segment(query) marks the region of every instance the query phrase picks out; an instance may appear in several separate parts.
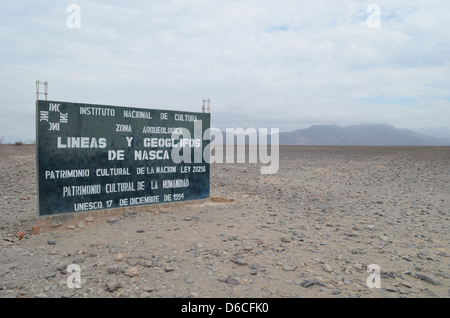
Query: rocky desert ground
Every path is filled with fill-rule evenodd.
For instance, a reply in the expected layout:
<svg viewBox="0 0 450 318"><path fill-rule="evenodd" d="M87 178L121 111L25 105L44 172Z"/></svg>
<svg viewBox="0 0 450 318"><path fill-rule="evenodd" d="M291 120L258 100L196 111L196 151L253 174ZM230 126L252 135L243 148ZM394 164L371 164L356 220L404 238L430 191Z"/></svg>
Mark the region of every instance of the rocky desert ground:
<svg viewBox="0 0 450 318"><path fill-rule="evenodd" d="M262 298L332 297L369 298L448 298L450 294L449 228L450 206L450 147L280 147L280 169L275 175L260 175L260 164L211 164L211 200L178 205L155 205L102 212L39 218L37 212L35 145L0 145L0 298L96 298L100 297L161 298L237 298L241 297ZM69 289L68 278L74 273L67 270L70 264L78 265L81 284ZM367 282L370 275L375 275L372 264L380 267L379 288L369 288ZM21 239L16 235L20 230L26 233Z"/></svg>

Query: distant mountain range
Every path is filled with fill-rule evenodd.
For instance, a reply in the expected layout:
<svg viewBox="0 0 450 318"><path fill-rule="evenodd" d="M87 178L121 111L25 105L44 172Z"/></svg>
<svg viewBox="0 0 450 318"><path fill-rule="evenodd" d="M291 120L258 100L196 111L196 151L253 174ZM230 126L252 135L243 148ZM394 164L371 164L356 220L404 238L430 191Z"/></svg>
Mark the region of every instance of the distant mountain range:
<svg viewBox="0 0 450 318"><path fill-rule="evenodd" d="M427 135L436 137L450 139L450 129L445 127L426 127L428 128L423 128L416 131L418 132Z"/></svg>
<svg viewBox="0 0 450 318"><path fill-rule="evenodd" d="M411 146L422 145L426 146L437 145L450 145L450 139L431 136L410 130L406 129L400 129L388 124L365 124L361 125L354 125L343 127L336 125L318 125L288 133L280 133L280 145L333 145L354 146L358 145L377 146Z"/></svg>
<svg viewBox="0 0 450 318"><path fill-rule="evenodd" d="M406 129L400 129L388 124L363 124L359 125L354 125L343 127L336 125L315 125L305 129L301 129L290 132L283 132L279 133L279 139L280 145L319 145L342 146L450 146L450 138L436 137ZM227 136L223 131L224 142ZM246 144L249 144L249 138L246 138ZM237 144L244 144L238 141Z"/></svg>

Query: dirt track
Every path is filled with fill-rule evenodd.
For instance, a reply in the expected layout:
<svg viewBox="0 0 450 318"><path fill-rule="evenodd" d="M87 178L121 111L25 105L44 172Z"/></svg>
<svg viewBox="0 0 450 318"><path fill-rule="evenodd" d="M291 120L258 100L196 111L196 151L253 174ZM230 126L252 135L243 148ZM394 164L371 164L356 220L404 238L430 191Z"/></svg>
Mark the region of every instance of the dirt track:
<svg viewBox="0 0 450 318"><path fill-rule="evenodd" d="M0 145L0 297L324 297L450 297L449 225L450 203L450 147L280 147L280 171L274 175L260 175L260 164L212 164L211 175L211 201L185 205L146 206L138 209L116 210L108 214L94 213L56 218L37 218L36 203L35 146ZM78 290L67 287L67 267L70 263L80 265L82 285ZM376 264L381 268L381 289L367 287L367 265ZM23 229L28 235L21 240L15 234ZM31 234L33 224L40 227L38 235Z"/></svg>

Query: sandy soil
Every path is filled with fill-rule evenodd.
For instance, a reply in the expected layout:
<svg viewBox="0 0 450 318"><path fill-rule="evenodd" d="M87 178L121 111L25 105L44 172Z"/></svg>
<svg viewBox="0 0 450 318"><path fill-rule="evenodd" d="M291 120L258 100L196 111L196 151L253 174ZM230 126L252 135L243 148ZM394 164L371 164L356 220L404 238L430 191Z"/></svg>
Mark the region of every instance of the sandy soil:
<svg viewBox="0 0 450 318"><path fill-rule="evenodd" d="M280 171L274 175L260 175L260 164L213 164L211 168L211 200L185 205L154 205L137 208L42 218L37 217L37 196L34 146L0 145L0 297L170 297L214 297L221 298L254 297L258 298L281 297L450 297L449 226L450 202L450 147L280 147ZM81 288L69 289L67 268L71 263L80 267ZM367 288L368 265L379 265L381 288ZM28 233L22 240L16 236L20 229ZM32 225L40 227L37 235L32 234Z"/></svg>

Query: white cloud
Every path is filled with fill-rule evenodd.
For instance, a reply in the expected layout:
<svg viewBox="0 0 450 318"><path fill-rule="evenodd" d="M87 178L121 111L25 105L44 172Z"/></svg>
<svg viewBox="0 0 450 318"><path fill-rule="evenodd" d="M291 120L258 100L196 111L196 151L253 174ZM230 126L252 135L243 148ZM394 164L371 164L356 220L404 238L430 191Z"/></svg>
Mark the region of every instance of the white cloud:
<svg viewBox="0 0 450 318"><path fill-rule="evenodd" d="M351 1L244 0L76 1L81 9L81 29L69 29L66 25L68 3L47 0L36 3L32 1L11 2L2 6L0 31L1 49L0 73L9 75L0 79L2 121L0 135L12 139L34 140L33 118L34 110L34 83L35 79L48 80L51 99L143 107L200 111L202 97L211 97L214 124L220 127L277 127L285 131L317 123L351 124L373 120L410 128L421 128L421 119L426 119L428 126L448 126L447 114L450 76L450 47L447 40L450 36L446 15L450 6L446 1L376 1L381 9L381 29L369 29L366 24L369 14L366 9L371 2ZM401 105L362 103L365 98L375 99L380 96L400 100L408 97L417 101L414 109ZM27 123L17 130L21 122L25 111Z"/></svg>

